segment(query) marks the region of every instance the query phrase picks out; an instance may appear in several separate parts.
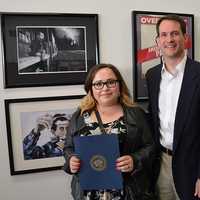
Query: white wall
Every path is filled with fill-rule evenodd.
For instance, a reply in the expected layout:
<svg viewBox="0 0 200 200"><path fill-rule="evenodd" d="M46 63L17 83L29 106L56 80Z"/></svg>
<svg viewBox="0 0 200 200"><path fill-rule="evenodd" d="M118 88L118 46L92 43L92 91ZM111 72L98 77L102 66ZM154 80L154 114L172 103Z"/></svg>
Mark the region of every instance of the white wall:
<svg viewBox="0 0 200 200"><path fill-rule="evenodd" d="M200 61L200 50L199 35L200 27L199 0L187 1L189 0L170 0L166 1L154 0L150 1L142 0L88 0L80 1L82 0L59 0L55 1L51 0L0 0L0 12L41 12L64 13L95 13L99 14L99 33L100 55L100 61L115 64L120 70L127 81L130 91L132 91L132 47L131 24L131 10L140 10L168 12L187 13L195 15L195 42L195 55L196 59ZM4 99L9 98L17 98L51 96L58 96L82 94L84 93L82 85L78 86L69 86L29 88L8 89L4 89L3 82L3 68L2 64L3 58L0 56L0 139L0 200L36 200L56 200L70 200L70 179L71 177L65 174L61 170L30 174L13 176L10 177L6 127L4 105ZM0 49L0 54L2 56L2 50Z"/></svg>

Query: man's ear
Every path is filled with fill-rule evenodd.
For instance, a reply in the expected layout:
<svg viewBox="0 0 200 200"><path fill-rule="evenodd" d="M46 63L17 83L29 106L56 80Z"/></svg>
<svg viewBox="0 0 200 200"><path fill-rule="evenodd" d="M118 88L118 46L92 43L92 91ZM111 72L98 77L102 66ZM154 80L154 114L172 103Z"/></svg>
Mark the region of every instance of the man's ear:
<svg viewBox="0 0 200 200"><path fill-rule="evenodd" d="M184 34L185 44L185 49L189 49L192 48L192 42L191 38L189 34Z"/></svg>
<svg viewBox="0 0 200 200"><path fill-rule="evenodd" d="M156 51L156 56L159 57L162 55L161 52L161 51L159 47L159 37L157 35L155 39L156 46L156 50L155 53Z"/></svg>

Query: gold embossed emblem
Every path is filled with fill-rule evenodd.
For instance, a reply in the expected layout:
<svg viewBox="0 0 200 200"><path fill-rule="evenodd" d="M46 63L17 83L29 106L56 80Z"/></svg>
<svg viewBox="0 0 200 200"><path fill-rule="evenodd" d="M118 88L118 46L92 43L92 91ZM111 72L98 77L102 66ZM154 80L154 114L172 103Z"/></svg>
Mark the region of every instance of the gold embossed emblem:
<svg viewBox="0 0 200 200"><path fill-rule="evenodd" d="M95 155L91 157L90 162L91 167L96 171L102 171L106 169L107 165L106 158L104 156L100 155Z"/></svg>

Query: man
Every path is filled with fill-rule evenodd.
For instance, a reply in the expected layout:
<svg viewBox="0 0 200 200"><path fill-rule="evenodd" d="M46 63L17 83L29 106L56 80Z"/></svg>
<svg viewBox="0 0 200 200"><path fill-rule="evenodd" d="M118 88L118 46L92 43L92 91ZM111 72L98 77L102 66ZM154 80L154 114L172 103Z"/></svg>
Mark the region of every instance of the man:
<svg viewBox="0 0 200 200"><path fill-rule="evenodd" d="M184 47L185 40L187 39L185 23L182 18L176 15L169 15L159 19L156 27L157 35L156 41L162 56L163 63L156 66L148 71L146 76L149 94L149 109L152 119L155 137L160 157L160 169L158 173L157 183L158 195L161 200L196 200L200 198L200 112L200 63L188 58L185 52Z"/></svg>
<svg viewBox="0 0 200 200"><path fill-rule="evenodd" d="M68 124L69 124L69 120L66 116L65 114L54 114L56 115L45 114L37 119L36 126L24 139L23 141L23 145L24 155L25 159L34 159L52 157L58 156L62 156L63 154L64 141L66 136ZM40 141L40 138L44 135L45 135L45 131L43 130L49 130L48 135L48 136L51 136L48 142L45 136L45 140L45 143Z"/></svg>
<svg viewBox="0 0 200 200"><path fill-rule="evenodd" d="M36 56L40 57L40 62L36 64L35 65L36 68L35 71L40 72L42 72L47 71L49 59L49 52L48 45L45 39L45 36L43 32L38 32L37 31L35 40L32 40L30 47L31 49L30 55L32 56Z"/></svg>

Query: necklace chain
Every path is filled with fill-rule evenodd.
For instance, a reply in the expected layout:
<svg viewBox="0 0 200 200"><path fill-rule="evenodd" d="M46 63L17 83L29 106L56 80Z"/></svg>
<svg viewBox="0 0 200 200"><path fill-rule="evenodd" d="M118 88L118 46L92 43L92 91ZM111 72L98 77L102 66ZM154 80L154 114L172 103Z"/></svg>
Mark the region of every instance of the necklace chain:
<svg viewBox="0 0 200 200"><path fill-rule="evenodd" d="M109 134L110 134L113 128L117 123L117 120L112 122L111 123L107 128L105 128L106 133Z"/></svg>

